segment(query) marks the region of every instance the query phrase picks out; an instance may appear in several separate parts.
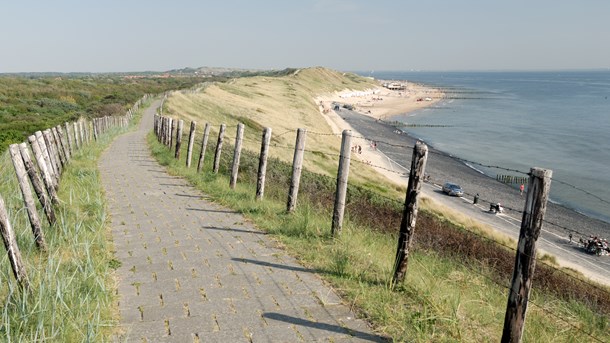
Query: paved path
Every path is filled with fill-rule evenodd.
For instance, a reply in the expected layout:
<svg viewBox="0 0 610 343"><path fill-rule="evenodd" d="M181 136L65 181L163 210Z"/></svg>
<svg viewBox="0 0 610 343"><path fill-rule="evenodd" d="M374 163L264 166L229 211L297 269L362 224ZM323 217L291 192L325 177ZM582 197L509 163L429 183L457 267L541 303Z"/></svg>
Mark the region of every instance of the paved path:
<svg viewBox="0 0 610 343"><path fill-rule="evenodd" d="M120 136L104 154L99 164L108 202L117 257L123 265L117 271L122 334L115 340L134 342L382 342L383 338L371 332L366 323L357 319L330 288L324 285L315 274L303 267L281 250L273 247L273 241L237 213L206 201L205 195L189 186L184 180L171 176L151 157L144 138L151 129L156 102L147 110L137 131Z"/></svg>

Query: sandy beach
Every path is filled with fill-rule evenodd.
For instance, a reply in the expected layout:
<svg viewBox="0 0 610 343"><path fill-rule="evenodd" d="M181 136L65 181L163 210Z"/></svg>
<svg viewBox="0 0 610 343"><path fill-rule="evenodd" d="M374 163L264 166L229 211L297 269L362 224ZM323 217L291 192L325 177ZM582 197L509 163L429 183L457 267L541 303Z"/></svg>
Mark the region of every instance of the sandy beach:
<svg viewBox="0 0 610 343"><path fill-rule="evenodd" d="M410 164L411 152L395 146L413 145L416 139L398 130L385 121L391 121L393 116L436 104L444 98L442 91L420 85L408 83L405 91L394 91L383 88L380 81L380 87L359 93L350 91L345 91L319 97L314 100L320 105L320 111L334 132L352 130L354 136L363 137L352 140L352 145L361 146L361 153L356 152L352 157L371 165L382 175L395 184L406 186L407 178L405 166ZM520 223L520 212L524 206L524 197L520 195L519 191L482 174L463 163L429 146L430 151L426 171L431 177L431 181L423 190L423 195L444 206L454 209L486 224L502 234L514 237L518 235ZM557 257L560 265L579 270L592 279L610 285L610 264L607 257L596 257L585 254L575 243L569 242L566 227L576 227L583 235L596 234L600 227L610 230L610 224L588 217L559 205L549 202L545 218L548 222L544 226L539 245L544 251ZM452 197L445 197L438 187L444 182L457 180L467 192L460 201ZM491 201L501 201L506 208L517 210L502 216L490 216L487 211ZM479 193L481 200L477 206L472 206L472 195ZM333 104L346 104L354 106L351 110L342 107L336 108ZM581 235L573 234L576 242ZM553 225L548 223L558 223L561 225Z"/></svg>
<svg viewBox="0 0 610 343"><path fill-rule="evenodd" d="M334 103L348 104L354 106L354 110L372 117L376 119L387 119L388 117L413 111L422 108L433 105L439 101L444 97L444 93L440 90L413 83L403 82L404 90L390 90L381 85L385 83L392 83L393 81L379 80L380 86L376 88L367 90L361 92L351 91L336 92L332 94L323 96L316 98L316 102L320 104L322 113L331 115L332 105Z"/></svg>
<svg viewBox="0 0 610 343"><path fill-rule="evenodd" d="M344 130L351 130L354 136L363 137L360 133L341 116L347 112L341 109L336 109L333 104L352 105L354 111L367 116L376 120L385 120L393 116L406 113L433 105L442 100L444 93L437 89L418 84L403 81L404 90L390 90L381 85L395 81L379 80L379 87L359 92L347 90L317 97L313 100L320 106L320 111L333 131L338 133ZM352 145L356 147L356 152L353 156L361 161L374 166L380 166L384 167L376 170L390 181L398 185L406 185L407 177L400 174L408 172L405 168L394 162L379 150L372 146L372 140L357 138L352 139Z"/></svg>

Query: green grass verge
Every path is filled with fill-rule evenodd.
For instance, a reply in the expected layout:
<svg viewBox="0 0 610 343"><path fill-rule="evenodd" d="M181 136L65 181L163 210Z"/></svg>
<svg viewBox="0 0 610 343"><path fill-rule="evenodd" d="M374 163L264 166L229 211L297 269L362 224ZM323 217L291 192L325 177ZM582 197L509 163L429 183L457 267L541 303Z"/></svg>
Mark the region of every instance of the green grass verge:
<svg viewBox="0 0 610 343"><path fill-rule="evenodd" d="M56 209L57 223L51 228L39 210L48 247L48 252L41 252L36 249L14 173L13 167L7 152L2 154L0 164L0 193L6 202L11 220L24 261L30 283L30 292L20 290L15 280L4 248L0 248L0 300L2 304L0 315L0 341L15 342L53 341L62 342L104 341L111 335L116 324L114 269L118 268L119 262L113 258L104 195L97 166L99 156L115 137L127 129L113 129L95 142L87 145L75 153L69 165L64 169L58 193L61 203Z"/></svg>
<svg viewBox="0 0 610 343"><path fill-rule="evenodd" d="M297 210L292 215L285 212L290 166L275 159L269 160L265 201L254 201L257 162L255 153L243 151L238 184L234 191L229 188L228 171L232 158L232 147L225 145L219 175L212 174L213 144L209 148L203 172L197 175L195 166L187 170L183 160L177 161L166 147L159 144L151 133L149 141L153 154L172 174L183 176L217 202L239 211L261 228L268 232L305 266L315 270L343 295L345 302L373 324L376 331L400 342L498 341L501 336L508 290L498 284L508 285L511 270L504 270L514 262L514 252L502 249L490 242L464 232L460 227L422 211L418 223L418 240L410 258L407 280L393 290L390 284L401 203L358 187L350 185L344 230L341 237L334 239L329 235L334 184L332 178L303 171ZM608 337L609 322L606 298L593 290L580 288L574 290L554 272L539 266L541 279L535 280L531 300L540 306L529 305L524 341L543 342L572 342L591 341L594 337L604 340ZM195 160L199 152L196 147L193 155Z"/></svg>

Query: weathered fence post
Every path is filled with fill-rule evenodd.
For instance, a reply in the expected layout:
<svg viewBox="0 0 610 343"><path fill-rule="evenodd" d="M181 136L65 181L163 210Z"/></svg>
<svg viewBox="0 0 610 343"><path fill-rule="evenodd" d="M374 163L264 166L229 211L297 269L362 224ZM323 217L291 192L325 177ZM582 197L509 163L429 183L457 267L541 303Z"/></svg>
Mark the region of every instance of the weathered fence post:
<svg viewBox="0 0 610 343"><path fill-rule="evenodd" d="M170 130L169 145L170 151L175 142L173 141L173 137L175 130L176 132L177 120L177 119L170 118Z"/></svg>
<svg viewBox="0 0 610 343"><path fill-rule="evenodd" d="M158 125L159 115L156 113L155 113L153 118L154 118L153 124L153 128L154 132L158 139Z"/></svg>
<svg viewBox="0 0 610 343"><path fill-rule="evenodd" d="M39 201L50 225L54 225L56 221L54 210L52 206L51 201L47 195L44 188L43 182L37 172L37 171L29 154L26 143L20 143L19 146L20 153L25 167L31 182L36 193Z"/></svg>
<svg viewBox="0 0 610 343"><path fill-rule="evenodd" d="M552 174L551 170L531 167L525 206L523 214L513 274L507 306L501 342L521 342L528 303L536 261L536 242L540 233L546 209Z"/></svg>
<svg viewBox="0 0 610 343"><path fill-rule="evenodd" d="M92 129L95 141L96 139L96 142L99 138L99 118L94 118L92 124L93 122L93 127Z"/></svg>
<svg viewBox="0 0 610 343"><path fill-rule="evenodd" d="M161 122L160 123L159 141L164 145L165 145L165 141L166 123L166 118L162 116L160 119Z"/></svg>
<svg viewBox="0 0 610 343"><path fill-rule="evenodd" d="M0 230L3 240L14 275L20 286L26 290L29 286L26 271L23 264L21 254L16 242L14 232L8 218L8 214L6 208L3 198L0 195Z"/></svg>
<svg viewBox="0 0 610 343"><path fill-rule="evenodd" d="M67 140L70 152L70 156L71 155L73 154L75 150L70 132L70 126L68 122L65 122L64 125L65 127Z"/></svg>
<svg viewBox="0 0 610 343"><path fill-rule="evenodd" d="M36 245L40 250L46 250L46 245L40 221L28 179L26 176L27 173L17 144L13 144L9 146L9 151L13 164L24 202L34 237Z"/></svg>
<svg viewBox="0 0 610 343"><path fill-rule="evenodd" d="M342 228L347 190L349 172L351 155L351 130L344 130L342 133L342 140L337 177L336 193L335 198L331 232L332 236L338 236L341 232Z"/></svg>
<svg viewBox="0 0 610 343"><path fill-rule="evenodd" d="M256 200L262 200L264 195L264 191L266 174L267 163L269 147L272 131L272 130L269 126L263 130L261 145L261 149L259 159L259 164L257 176L257 181Z"/></svg>
<svg viewBox="0 0 610 343"><path fill-rule="evenodd" d="M295 148L293 160L293 164L292 173L287 204L287 212L293 212L296 206L297 197L298 193L303 161L305 144L306 133L306 129L299 128L297 131L297 135L295 144Z"/></svg>
<svg viewBox="0 0 610 343"><path fill-rule="evenodd" d="M187 150L186 167L190 169L191 163L192 155L196 129L196 122L192 121L190 126L189 139Z"/></svg>
<svg viewBox="0 0 610 343"><path fill-rule="evenodd" d="M46 164L48 167L49 174L51 177L53 188L57 189L58 185L59 177L56 170L57 170L53 163L49 153L48 149L41 131L35 132L35 136L41 151Z"/></svg>
<svg viewBox="0 0 610 343"><path fill-rule="evenodd" d="M427 160L428 148L423 142L419 141L415 144L413 152L412 159L402 219L400 228L398 244L395 261L393 280L393 285L403 281L406 275L409 253L414 233L418 209L418 196L421 190L421 183L420 181L424 174Z"/></svg>
<svg viewBox="0 0 610 343"><path fill-rule="evenodd" d="M68 161L63 149L63 145L59 137L56 127L54 127L50 129L51 137L54 142L61 163L64 170L67 165Z"/></svg>
<svg viewBox="0 0 610 343"><path fill-rule="evenodd" d="M172 124L172 118L167 117L166 120L166 134L165 145L170 147L171 150L171 146Z"/></svg>
<svg viewBox="0 0 610 343"><path fill-rule="evenodd" d="M210 124L206 123L205 125L202 142L201 149L199 157L197 169L197 173L200 173L203 167L205 155L206 150L209 137L210 128Z"/></svg>
<svg viewBox="0 0 610 343"><path fill-rule="evenodd" d="M225 124L221 124L220 128L216 147L214 160L213 167L213 173L218 173L220 161L221 151L223 143L224 135L224 133L226 126Z"/></svg>
<svg viewBox="0 0 610 343"><path fill-rule="evenodd" d="M80 134L79 139L81 143L81 146L84 146L86 142L85 140L84 127L82 119L82 117L81 118L78 122L79 132Z"/></svg>
<svg viewBox="0 0 610 343"><path fill-rule="evenodd" d="M70 148L69 147L68 142L65 136L62 128L59 124L56 129L58 133L59 138L62 143L62 148L63 146L65 157L66 155L67 162L69 162L71 158Z"/></svg>
<svg viewBox="0 0 610 343"><path fill-rule="evenodd" d="M61 177L62 171L61 163L58 156L51 137L50 132L47 128L46 130L42 131L42 135L49 157L54 169L57 180L56 186L58 186L60 177Z"/></svg>
<svg viewBox="0 0 610 343"><path fill-rule="evenodd" d="M73 132L75 145L76 149L80 150L82 143L79 139L78 130L79 130L77 122L73 122Z"/></svg>
<svg viewBox="0 0 610 343"><path fill-rule="evenodd" d="M39 143L35 135L32 135L27 138L34 154L40 171L42 175L45 186L53 204L58 204L59 202L56 191L54 187L53 178L49 170L50 166L48 166L41 148Z"/></svg>
<svg viewBox="0 0 610 343"><path fill-rule="evenodd" d="M180 151L182 140L182 133L184 124L184 120L179 120L178 123L177 128L175 142L176 140L175 151L175 159L179 159L180 155Z"/></svg>
<svg viewBox="0 0 610 343"><path fill-rule="evenodd" d="M237 180L240 161L240 158L243 138L244 128L244 124L240 123L237 125L237 129L235 143L233 159L231 170L230 183L230 188L235 189L236 184Z"/></svg>

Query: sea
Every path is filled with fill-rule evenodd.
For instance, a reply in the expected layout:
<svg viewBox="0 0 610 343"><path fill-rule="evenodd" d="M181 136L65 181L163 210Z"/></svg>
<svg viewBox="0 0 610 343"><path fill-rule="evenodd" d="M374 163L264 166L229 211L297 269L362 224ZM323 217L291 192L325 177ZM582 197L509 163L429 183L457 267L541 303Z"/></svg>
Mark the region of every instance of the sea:
<svg viewBox="0 0 610 343"><path fill-rule="evenodd" d="M532 166L553 170L550 200L594 218L610 222L610 70L594 71L495 72L368 72L359 74L385 80L405 80L441 89L445 92L445 98L433 106L391 118L409 125L403 130L437 149L458 157L485 165L505 168L486 168L474 163L472 167L490 176L505 175L524 176L505 169L512 169L528 172Z"/></svg>

